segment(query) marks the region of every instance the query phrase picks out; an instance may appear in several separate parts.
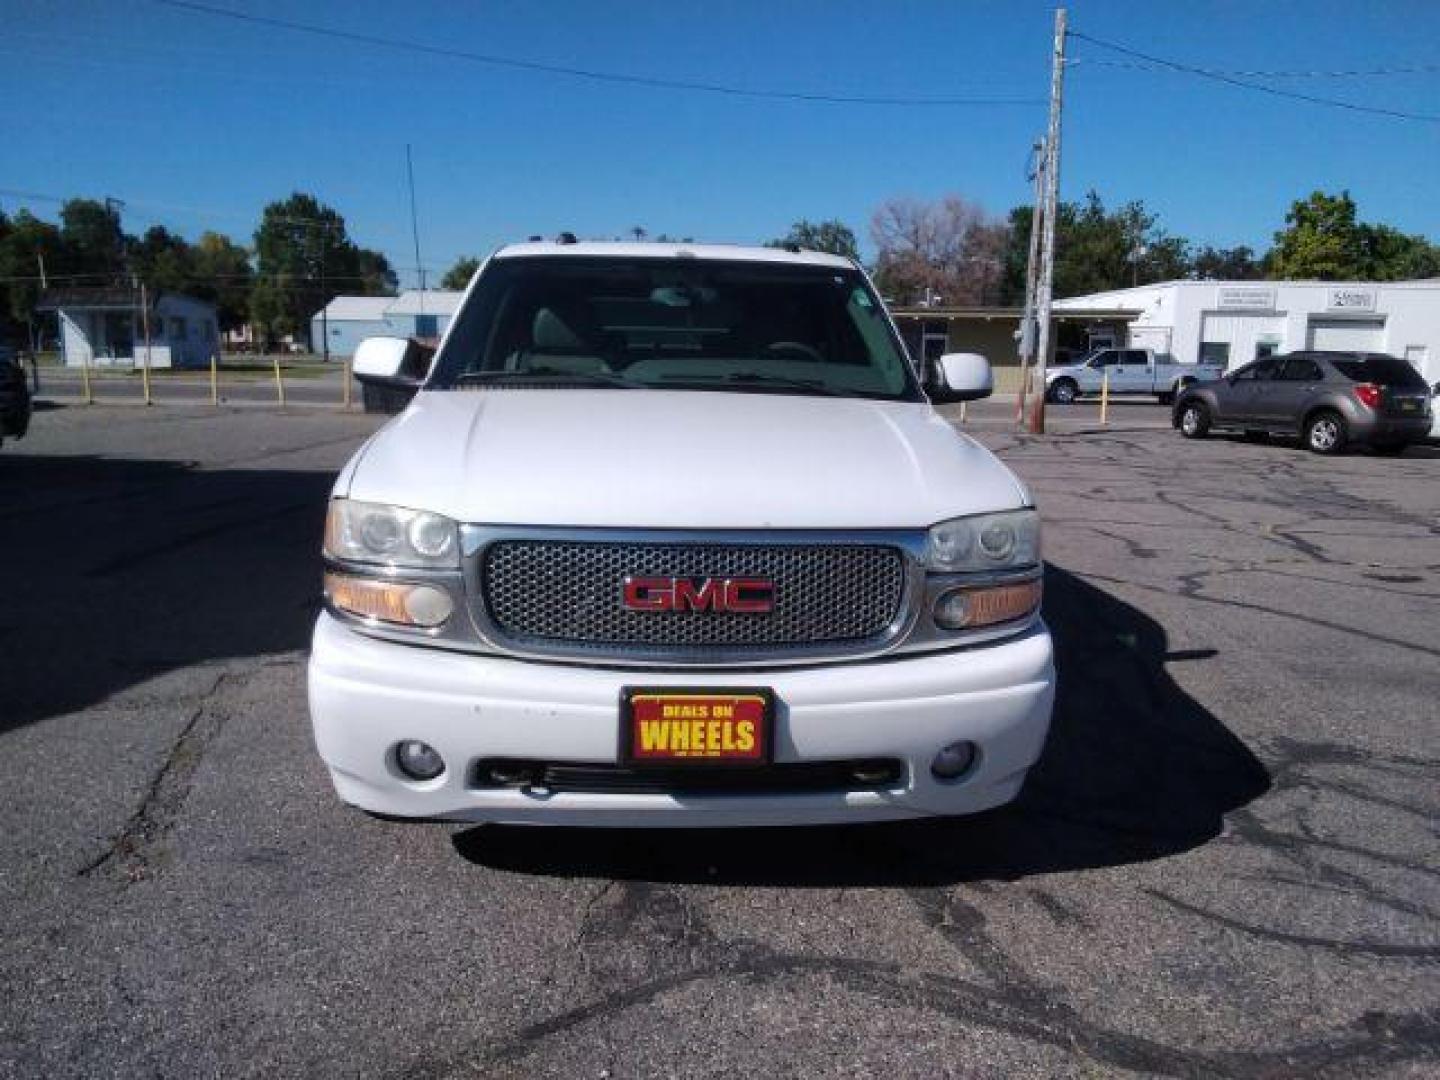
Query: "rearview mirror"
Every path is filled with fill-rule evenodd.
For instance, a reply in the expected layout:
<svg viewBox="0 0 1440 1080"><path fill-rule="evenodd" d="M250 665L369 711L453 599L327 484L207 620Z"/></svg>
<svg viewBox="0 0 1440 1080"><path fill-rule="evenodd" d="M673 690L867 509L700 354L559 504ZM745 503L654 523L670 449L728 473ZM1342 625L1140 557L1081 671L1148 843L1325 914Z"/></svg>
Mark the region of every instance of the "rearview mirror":
<svg viewBox="0 0 1440 1080"><path fill-rule="evenodd" d="M971 401L990 396L993 390L993 376L989 362L983 355L972 353L949 353L941 356L934 365L929 392L932 399L938 403Z"/></svg>

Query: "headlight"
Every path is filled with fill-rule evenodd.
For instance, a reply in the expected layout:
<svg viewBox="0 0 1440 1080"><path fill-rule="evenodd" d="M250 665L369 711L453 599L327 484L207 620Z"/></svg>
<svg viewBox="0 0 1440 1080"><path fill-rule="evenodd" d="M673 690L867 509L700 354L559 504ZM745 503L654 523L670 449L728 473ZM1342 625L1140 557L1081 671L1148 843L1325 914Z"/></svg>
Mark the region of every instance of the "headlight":
<svg viewBox="0 0 1440 1080"><path fill-rule="evenodd" d="M458 526L452 519L436 514L380 504L333 498L329 505L324 546L325 554L335 559L403 567L455 569L460 565Z"/></svg>
<svg viewBox="0 0 1440 1080"><path fill-rule="evenodd" d="M1029 509L952 519L935 525L929 531L925 562L927 570L946 572L971 572L1012 569L1039 564L1041 554L1039 513Z"/></svg>

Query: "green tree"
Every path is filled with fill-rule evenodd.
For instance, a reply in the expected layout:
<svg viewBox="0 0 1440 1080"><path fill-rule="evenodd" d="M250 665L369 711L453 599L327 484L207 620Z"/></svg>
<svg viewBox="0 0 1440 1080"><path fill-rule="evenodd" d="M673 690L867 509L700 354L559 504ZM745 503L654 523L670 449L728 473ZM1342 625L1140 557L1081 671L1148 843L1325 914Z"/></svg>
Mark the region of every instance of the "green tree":
<svg viewBox="0 0 1440 1080"><path fill-rule="evenodd" d="M1265 275L1261 261L1257 260L1252 249L1244 245L1228 249L1211 247L1207 245L1196 252L1191 261L1191 276L1201 280L1259 280Z"/></svg>
<svg viewBox="0 0 1440 1080"><path fill-rule="evenodd" d="M462 256L447 270L440 283L442 289L461 291L466 288L480 265L480 260L472 256Z"/></svg>
<svg viewBox="0 0 1440 1080"><path fill-rule="evenodd" d="M349 290L362 295L393 295L398 289L398 276L385 255L372 249L352 247L354 275L359 287Z"/></svg>
<svg viewBox="0 0 1440 1080"><path fill-rule="evenodd" d="M248 316L249 299L254 277L247 250L222 234L206 231L190 250L195 295L217 304L217 320L222 329L234 329L244 324Z"/></svg>
<svg viewBox="0 0 1440 1080"><path fill-rule="evenodd" d="M258 279L250 297L251 318L268 334L308 334L311 317L334 297L341 294L382 295L395 291L397 278L384 254L357 247L348 237L344 217L309 194L296 192L286 199L265 206L255 237Z"/></svg>
<svg viewBox="0 0 1440 1080"><path fill-rule="evenodd" d="M1347 190L1334 197L1317 190L1305 199L1295 201L1285 217L1286 228L1275 233L1275 244L1267 259L1267 269L1272 276L1282 279L1342 280L1366 277L1364 234L1357 218L1357 207Z"/></svg>
<svg viewBox="0 0 1440 1080"><path fill-rule="evenodd" d="M62 205L60 233L72 266L78 271L92 276L92 282L101 283L102 278L123 274L127 244L118 213L105 203L89 199L70 199Z"/></svg>
<svg viewBox="0 0 1440 1080"><path fill-rule="evenodd" d="M766 246L778 248L792 246L806 250L829 253L859 261L858 241L852 230L839 220L831 219L815 223L802 219L793 224L785 237L767 242Z"/></svg>
<svg viewBox="0 0 1440 1080"><path fill-rule="evenodd" d="M1165 231L1158 225L1158 217L1137 200L1108 211L1098 193L1091 190L1081 203L1062 203L1057 207L1054 295L1061 298L1187 277L1192 271L1188 242ZM1001 303L1018 306L1023 303L1032 216L1030 205L1013 208L1009 217L1009 234L1002 261Z"/></svg>
<svg viewBox="0 0 1440 1080"><path fill-rule="evenodd" d="M1363 257L1362 267L1364 279L1385 281L1406 280L1440 276L1440 248L1422 236L1405 234L1387 225L1362 224L1360 228Z"/></svg>
<svg viewBox="0 0 1440 1080"><path fill-rule="evenodd" d="M23 326L26 339L33 341L34 332L45 322L35 311L42 291L40 272L42 260L47 276L67 273L70 268L68 253L59 229L53 224L38 218L22 208L11 218L5 219L0 215L0 303L0 320L11 334Z"/></svg>
<svg viewBox="0 0 1440 1080"><path fill-rule="evenodd" d="M153 293L168 292L196 294L196 275L192 249L184 239L159 225L150 227L139 240L130 239L128 243L131 270Z"/></svg>
<svg viewBox="0 0 1440 1080"><path fill-rule="evenodd" d="M1305 199L1295 201L1286 216L1286 228L1275 234L1275 245L1267 258L1267 268L1272 276L1283 279L1351 280L1401 280L1440 274L1440 250L1423 236L1405 234L1387 225L1360 222L1357 205L1347 190L1333 196L1317 190Z"/></svg>

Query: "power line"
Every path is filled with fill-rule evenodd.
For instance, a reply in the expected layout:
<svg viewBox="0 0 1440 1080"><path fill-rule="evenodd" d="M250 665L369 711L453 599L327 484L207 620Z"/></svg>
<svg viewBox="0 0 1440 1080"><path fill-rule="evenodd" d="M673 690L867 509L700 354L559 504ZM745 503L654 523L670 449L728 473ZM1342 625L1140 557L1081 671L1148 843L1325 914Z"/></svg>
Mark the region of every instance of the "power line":
<svg viewBox="0 0 1440 1080"><path fill-rule="evenodd" d="M862 96L743 88L726 84L653 77L526 60L361 33L231 10L189 0L152 0L157 4L189 12L368 45L460 60L497 67L659 89L704 92L740 97L831 104L934 107L1037 106L1045 103L1043 99L1031 98L894 97Z"/></svg>
<svg viewBox="0 0 1440 1080"><path fill-rule="evenodd" d="M1346 110L1401 119L1440 124L1440 115L1414 113L1317 96L1246 81L1225 73L1151 55L1119 44L1094 37L1078 31L1070 31L1071 37L1159 66L1245 89L1280 97Z"/></svg>
<svg viewBox="0 0 1440 1080"><path fill-rule="evenodd" d="M1350 78L1439 73L1440 64L1409 64L1403 65L1358 69L1335 69L1247 70L1243 69L1195 68L1197 72L1210 76L1228 76L1241 78L1290 79ZM1165 69L1163 64L1093 58L1078 58L1068 62L1072 66L1082 64L1127 69L1152 71ZM1079 38L1083 36L1077 32L1071 35Z"/></svg>

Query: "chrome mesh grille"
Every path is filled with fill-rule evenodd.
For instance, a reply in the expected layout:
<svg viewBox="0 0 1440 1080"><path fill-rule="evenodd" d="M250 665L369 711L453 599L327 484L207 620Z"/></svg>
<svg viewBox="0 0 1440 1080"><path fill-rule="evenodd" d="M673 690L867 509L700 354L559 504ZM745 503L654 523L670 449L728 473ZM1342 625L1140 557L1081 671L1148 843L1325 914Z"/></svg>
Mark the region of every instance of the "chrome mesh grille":
<svg viewBox="0 0 1440 1080"><path fill-rule="evenodd" d="M898 616L903 597L904 569L899 548L879 545L754 545L574 542L542 540L504 540L485 548L480 569L481 592L490 618L500 631L513 640L628 650L662 649L670 651L719 647L764 650L832 643L858 643L881 636ZM622 607L623 582L627 576L683 577L763 577L775 584L774 611L764 614L701 612L634 612Z"/></svg>

